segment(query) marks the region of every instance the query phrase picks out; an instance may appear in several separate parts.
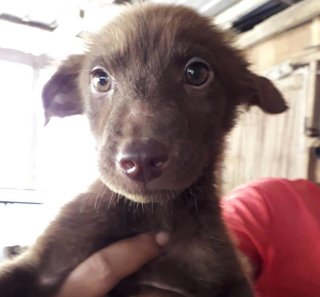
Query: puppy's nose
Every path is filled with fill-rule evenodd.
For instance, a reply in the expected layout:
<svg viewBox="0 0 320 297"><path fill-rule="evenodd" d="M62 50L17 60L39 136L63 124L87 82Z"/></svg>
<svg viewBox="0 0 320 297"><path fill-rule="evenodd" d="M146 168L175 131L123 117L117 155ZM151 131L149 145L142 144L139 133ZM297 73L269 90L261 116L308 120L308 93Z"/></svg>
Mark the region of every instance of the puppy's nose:
<svg viewBox="0 0 320 297"><path fill-rule="evenodd" d="M164 169L169 156L168 151L166 147L160 143L154 140L150 140L146 142L134 142L129 144L122 149L118 154L116 158L116 162L118 170L122 172L133 180L143 182L147 182L156 178L160 176Z"/></svg>

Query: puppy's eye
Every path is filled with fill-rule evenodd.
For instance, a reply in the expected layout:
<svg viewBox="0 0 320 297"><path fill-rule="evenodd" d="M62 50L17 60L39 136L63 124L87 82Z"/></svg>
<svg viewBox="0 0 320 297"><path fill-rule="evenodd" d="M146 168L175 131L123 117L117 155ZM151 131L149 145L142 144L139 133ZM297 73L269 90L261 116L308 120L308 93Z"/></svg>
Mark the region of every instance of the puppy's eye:
<svg viewBox="0 0 320 297"><path fill-rule="evenodd" d="M190 63L187 67L185 71L185 80L187 84L195 86L200 86L202 85L208 80L210 72L209 66L203 62L199 61L195 61Z"/></svg>
<svg viewBox="0 0 320 297"><path fill-rule="evenodd" d="M91 74L91 81L92 85L96 91L101 92L106 92L110 90L111 88L111 78L108 74L107 72L102 69L98 68L98 69L93 70Z"/></svg>

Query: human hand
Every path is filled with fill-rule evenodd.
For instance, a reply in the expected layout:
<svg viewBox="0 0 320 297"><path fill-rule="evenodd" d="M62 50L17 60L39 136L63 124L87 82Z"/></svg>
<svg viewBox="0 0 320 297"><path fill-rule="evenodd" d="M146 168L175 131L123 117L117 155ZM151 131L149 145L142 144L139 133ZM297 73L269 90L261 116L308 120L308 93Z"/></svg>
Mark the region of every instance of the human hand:
<svg viewBox="0 0 320 297"><path fill-rule="evenodd" d="M56 297L102 297L112 290L115 285L123 279L136 271L148 262L161 254L162 248L168 241L168 235L163 232L155 234L143 234L127 239L125 239L110 245L105 248L100 250L91 256L74 269L66 280L60 291Z"/></svg>

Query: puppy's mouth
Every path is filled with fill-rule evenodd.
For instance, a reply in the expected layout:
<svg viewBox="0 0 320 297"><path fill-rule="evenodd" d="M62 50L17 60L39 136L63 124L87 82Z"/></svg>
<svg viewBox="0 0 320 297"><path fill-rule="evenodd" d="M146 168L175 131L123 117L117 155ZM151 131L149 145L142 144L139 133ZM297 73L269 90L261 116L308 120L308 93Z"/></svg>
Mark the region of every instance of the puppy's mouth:
<svg viewBox="0 0 320 297"><path fill-rule="evenodd" d="M178 190L156 189L151 189L148 185L148 183L143 182L137 183L133 189L129 189L125 187L121 187L113 184L108 180L105 181L106 186L114 192L129 199L130 200L139 203L148 203L152 202L161 203L165 203L171 200L176 198L183 190Z"/></svg>
<svg viewBox="0 0 320 297"><path fill-rule="evenodd" d="M196 161L195 161L188 165L189 170L180 166L169 171L165 174L151 180L133 180L125 175L116 170L110 170L106 171L100 168L100 177L106 186L111 190L119 195L123 196L132 201L139 203L149 203L153 202L162 204L167 203L179 197L179 195L194 184L198 180L202 173L203 167L195 166Z"/></svg>

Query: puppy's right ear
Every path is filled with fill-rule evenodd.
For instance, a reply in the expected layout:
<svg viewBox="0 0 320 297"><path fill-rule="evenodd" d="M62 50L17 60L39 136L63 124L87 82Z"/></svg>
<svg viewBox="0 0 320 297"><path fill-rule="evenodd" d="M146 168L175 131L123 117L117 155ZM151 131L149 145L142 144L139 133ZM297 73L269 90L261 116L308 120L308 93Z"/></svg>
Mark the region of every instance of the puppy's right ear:
<svg viewBox="0 0 320 297"><path fill-rule="evenodd" d="M45 115L46 123L48 123L51 117L55 116L60 117L64 117L77 114L81 114L83 110L82 102L80 93L78 79L79 81L79 75L83 64L84 56L82 55L73 55L63 62L57 71L45 85L42 94L43 105L45 110Z"/></svg>
<svg viewBox="0 0 320 297"><path fill-rule="evenodd" d="M257 75L253 73L251 73L250 87L253 93L251 97L248 101L248 105L255 105L261 108L264 112L272 114L278 114L283 112L288 109L287 105L282 95L269 79Z"/></svg>

